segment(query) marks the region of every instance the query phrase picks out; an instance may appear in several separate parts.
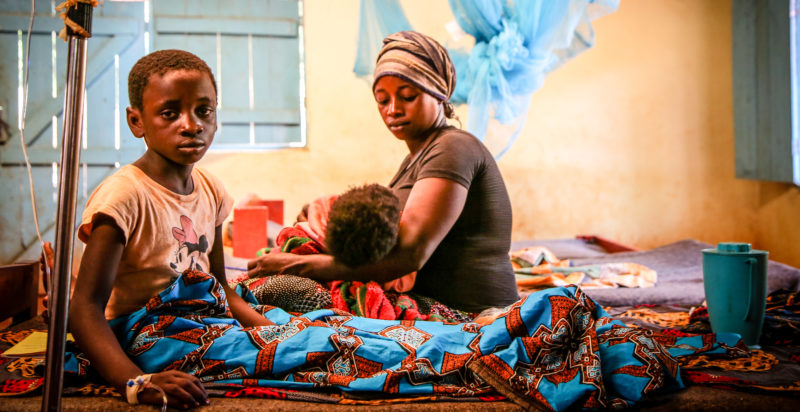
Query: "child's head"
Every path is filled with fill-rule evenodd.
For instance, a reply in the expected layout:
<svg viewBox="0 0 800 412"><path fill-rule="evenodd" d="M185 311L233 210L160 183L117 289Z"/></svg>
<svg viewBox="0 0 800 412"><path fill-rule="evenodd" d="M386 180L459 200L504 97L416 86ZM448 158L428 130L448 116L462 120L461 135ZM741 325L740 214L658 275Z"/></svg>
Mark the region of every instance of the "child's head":
<svg viewBox="0 0 800 412"><path fill-rule="evenodd" d="M196 56L188 52L179 50L161 50L150 54L140 59L134 66L129 75L129 94L131 106L127 108L127 121L133 135L144 139L147 146L147 152L140 161L145 162L166 160L168 165L180 167L189 166L200 160L212 143L217 126L216 114L217 98L216 84L212 72L206 63ZM157 171L160 166L152 169Z"/></svg>
<svg viewBox="0 0 800 412"><path fill-rule="evenodd" d="M153 52L139 59L130 71L128 78L128 83L129 99L131 107L142 110L142 105L143 93L152 75L157 75L162 76L166 73L172 71L184 70L189 71L196 71L207 74L213 86L215 95L217 92L217 87L214 76L210 68L202 59L191 53L183 50L171 49L167 50L161 50Z"/></svg>
<svg viewBox="0 0 800 412"><path fill-rule="evenodd" d="M334 259L350 267L355 267L377 261L384 257L396 244L401 211L400 202L390 189L377 184L370 184L351 189L339 196L331 207L328 218L325 242Z"/></svg>

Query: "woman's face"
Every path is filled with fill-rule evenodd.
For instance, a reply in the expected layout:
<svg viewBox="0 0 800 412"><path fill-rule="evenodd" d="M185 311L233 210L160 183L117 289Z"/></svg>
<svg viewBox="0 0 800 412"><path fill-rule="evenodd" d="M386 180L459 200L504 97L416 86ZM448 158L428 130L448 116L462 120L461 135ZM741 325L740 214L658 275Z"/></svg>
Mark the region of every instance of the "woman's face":
<svg viewBox="0 0 800 412"><path fill-rule="evenodd" d="M399 139L408 140L425 139L428 130L438 121L441 110L441 104L437 99L408 82L398 77L392 76L383 76L376 82L373 92L381 116L388 129Z"/></svg>

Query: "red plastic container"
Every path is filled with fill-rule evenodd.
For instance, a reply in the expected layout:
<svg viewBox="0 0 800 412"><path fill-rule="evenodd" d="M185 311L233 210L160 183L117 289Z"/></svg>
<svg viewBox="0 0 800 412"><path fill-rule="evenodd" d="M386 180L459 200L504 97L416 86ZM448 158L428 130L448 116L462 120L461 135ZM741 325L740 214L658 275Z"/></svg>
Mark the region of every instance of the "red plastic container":
<svg viewBox="0 0 800 412"><path fill-rule="evenodd" d="M259 205L249 205L242 207L234 208L233 243L233 256L241 258L252 259L256 257L256 252L261 249L268 246L268 226L267 222L270 217L270 207Z"/></svg>

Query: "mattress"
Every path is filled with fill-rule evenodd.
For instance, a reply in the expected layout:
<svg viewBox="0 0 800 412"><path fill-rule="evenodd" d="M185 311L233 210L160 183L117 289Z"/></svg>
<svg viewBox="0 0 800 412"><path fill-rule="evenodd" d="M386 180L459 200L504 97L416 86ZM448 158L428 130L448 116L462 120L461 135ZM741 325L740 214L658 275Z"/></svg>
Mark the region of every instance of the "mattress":
<svg viewBox="0 0 800 412"><path fill-rule="evenodd" d="M654 288L631 288L585 289L585 292L603 306L624 306L646 304L677 305L698 306L705 301L702 266L702 249L714 248L713 245L691 239L682 240L649 250L615 253L608 253L600 246L577 238L566 239L525 240L512 242L511 251L533 246L542 246L548 248L560 259L570 259L572 266L606 263L629 262L642 264L656 271L658 275L658 280ZM800 290L800 269L771 260L768 263L768 294L779 289Z"/></svg>

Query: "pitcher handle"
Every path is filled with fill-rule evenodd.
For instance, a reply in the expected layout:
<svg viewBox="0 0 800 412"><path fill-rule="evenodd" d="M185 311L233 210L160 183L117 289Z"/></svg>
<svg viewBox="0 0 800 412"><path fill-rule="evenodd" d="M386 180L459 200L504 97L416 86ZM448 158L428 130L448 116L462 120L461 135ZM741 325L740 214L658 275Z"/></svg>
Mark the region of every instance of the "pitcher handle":
<svg viewBox="0 0 800 412"><path fill-rule="evenodd" d="M745 260L745 263L749 265L749 290L747 296L747 303L744 321L750 321L752 316L751 310L752 308L752 296L753 292L756 288L756 284L757 280L754 274L754 268L757 263L757 259L753 258L749 258Z"/></svg>

